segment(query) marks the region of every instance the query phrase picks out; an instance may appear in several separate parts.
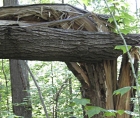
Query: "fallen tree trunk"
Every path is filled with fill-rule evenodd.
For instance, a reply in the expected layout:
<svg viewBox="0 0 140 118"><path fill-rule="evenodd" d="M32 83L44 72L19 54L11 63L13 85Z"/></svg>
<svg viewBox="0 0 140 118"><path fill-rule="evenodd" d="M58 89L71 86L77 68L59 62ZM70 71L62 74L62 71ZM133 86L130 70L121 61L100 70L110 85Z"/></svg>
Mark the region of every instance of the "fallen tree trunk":
<svg viewBox="0 0 140 118"><path fill-rule="evenodd" d="M0 26L0 58L7 59L19 59L30 60L59 61L82 61L87 62L85 61L91 62L94 60L111 60L115 58L120 55L123 51L114 50L115 45L121 45L123 44L122 39L118 35L111 33L96 33L81 31L67 30L51 28L43 27L37 27L23 28L16 26ZM132 45L137 45L140 41L140 35L132 34L124 36L127 42L127 44Z"/></svg>
<svg viewBox="0 0 140 118"><path fill-rule="evenodd" d="M123 71L120 71L120 78L117 78L117 57L122 54L122 51L116 50L113 48L117 45L123 45L122 40L118 34L110 33L114 27L112 24L108 23L107 18L103 16L98 16L97 14L84 11L68 5L30 5L32 6L5 7L0 9L0 21L1 19L0 28L0 52L1 50L0 58L24 59L29 60L65 61L68 67L73 73L81 83L81 88L82 98L90 99L90 105L94 106L98 106L107 109L117 110L123 108L119 106L122 104L129 106L122 109L132 111L134 109L128 109L133 107L133 105L128 105L131 95L122 98L111 95L113 91L122 87L128 86L134 86L135 82L131 83L130 74L132 79L133 78L128 60L122 61L128 63L128 66L122 65ZM136 46L140 44L140 34L130 34L124 36L128 45ZM125 81L121 75L125 75L125 72L130 72L125 77ZM102 114L97 115L91 118L101 118ZM88 117L84 111L84 118L88 118ZM136 65L138 65L137 58L135 61ZM127 114L127 118L130 118L131 116ZM121 118L121 116L117 115L117 118ZM134 53L134 57L138 55ZM132 91L131 94L136 95Z"/></svg>

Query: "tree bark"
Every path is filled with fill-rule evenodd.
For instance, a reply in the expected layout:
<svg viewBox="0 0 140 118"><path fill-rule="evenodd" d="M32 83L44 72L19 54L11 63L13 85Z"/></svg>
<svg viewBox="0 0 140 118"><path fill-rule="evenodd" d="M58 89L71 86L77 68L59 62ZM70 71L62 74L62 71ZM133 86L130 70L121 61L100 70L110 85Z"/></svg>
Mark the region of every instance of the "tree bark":
<svg viewBox="0 0 140 118"><path fill-rule="evenodd" d="M28 92L29 88L28 72L27 71L24 65L20 63L20 60L15 60L11 59L9 60L10 64L10 68L11 84L12 96L13 112L15 115L24 117L25 118L31 118L32 116L31 103L29 99L30 93ZM3 3L4 6L17 5L18 5L18 0L4 0Z"/></svg>
<svg viewBox="0 0 140 118"><path fill-rule="evenodd" d="M124 54L122 58L123 58L122 61L120 72L118 79L118 85L117 89L119 89L125 87L131 86L135 86L135 77L134 79L133 75L129 61L128 56L127 54ZM120 109L124 110L133 111L134 109L133 101L130 100L130 98L134 98L135 96L135 91L132 89L126 93L122 96L119 95L117 96L116 97L115 109L120 110ZM134 63L134 67L136 75L139 73L137 73L138 71L138 60L135 60ZM127 114L125 114L121 115L117 114L117 118L131 118L131 116Z"/></svg>
<svg viewBox="0 0 140 118"><path fill-rule="evenodd" d="M3 0L3 6L13 6L18 5L18 0Z"/></svg>
<svg viewBox="0 0 140 118"><path fill-rule="evenodd" d="M121 96L113 96L113 93L114 91L123 87L129 86L133 86L135 85L135 81L132 74L130 64L128 61L128 58L126 53L123 57L119 79L117 79L117 59L111 60L104 60L100 62L94 63L84 63L66 62L66 63L69 69L70 69L80 82L81 84L81 88L82 98L85 98L90 99L90 104L86 104L92 106L97 106L105 109L114 110L124 110L133 111L134 104L130 101L130 98L135 96L135 92L132 90L126 93L125 95ZM116 114L116 118L131 118L131 115L125 114L121 114L123 115ZM134 65L136 73L137 75L138 68L138 64L136 60L135 61ZM100 118L104 115L101 113L99 114L92 117L93 118ZM86 114L85 110L83 115L84 117L85 118L89 118ZM113 116L109 118L115 118L113 117Z"/></svg>
<svg viewBox="0 0 140 118"><path fill-rule="evenodd" d="M34 60L51 61L61 61L82 62L94 62L98 61L107 60L112 60L118 57L123 52L118 50L114 50L115 46L118 45L123 45L122 38L121 40L120 36L112 33L96 33L81 31L67 30L51 28L43 27L34 27L26 28L15 26L1 26L0 29L0 40L1 44L0 49L0 58L2 58L7 59L5 58L14 59ZM140 35L138 34L130 34L123 37L126 39L128 45L139 45L140 39Z"/></svg>
<svg viewBox="0 0 140 118"><path fill-rule="evenodd" d="M1 44L0 49L1 53L0 56L1 58L37 60L60 61L66 61L66 63L69 68L79 80L81 84L81 92L83 98L89 98L92 103L87 105L97 106L108 109L120 109L121 104L124 104L124 99L130 99L130 93L123 99L119 99L120 97L113 96L112 93L115 90L119 88L127 85L134 85L134 83L128 84L131 81L123 82L122 76L117 80L117 57L122 54L122 51L114 50L115 45L123 45L122 40L119 35L111 33L104 33L106 32L110 32L109 26L113 27L103 19L97 15L93 14L87 14L86 15L87 11L80 10L75 8L71 6L55 5L48 6L42 5L31 6L26 6L10 8L9 7L1 8L0 17L1 20L15 20L13 21L6 21L4 25L0 27L0 42ZM140 34L130 34L124 36L128 44L133 46L140 45ZM130 67L127 64L122 66L124 72L131 74ZM102 118L102 113L93 117L94 118ZM131 110L127 101L126 105L129 107L123 109ZM60 20L59 17L65 16L65 19ZM89 118L84 113L84 118ZM16 12L18 8L22 12ZM2 14L6 11L10 14ZM117 118L122 118L121 116L117 115ZM124 118L130 118L130 115L129 115ZM121 70L121 75L126 75L122 72ZM67 29L75 29L73 30L65 30ZM124 61L128 63L128 59ZM49 13L52 14L50 18ZM75 19L68 19L71 17ZM56 27L54 28L47 28L49 27ZM63 28L61 29L54 29L56 28ZM52 9L52 6L56 8ZM64 11L67 13L64 15ZM77 15L78 17L72 17ZM21 22L25 20L27 22ZM91 32L85 32L89 30ZM75 32L74 30L79 30ZM83 31L78 31L80 30L85 30ZM126 80L130 80L129 78ZM42 22L44 23L37 23ZM97 32L99 33L92 33ZM74 12L74 14L71 13Z"/></svg>
<svg viewBox="0 0 140 118"><path fill-rule="evenodd" d="M88 63L78 63L80 64L75 63L71 62L73 63L66 62L66 63L68 67L78 79L79 80L81 84L81 88L82 98L85 98L90 99L90 103L92 103L87 105L94 106L98 106L104 108L106 108L106 97L105 92L106 94L105 78L104 67L103 62L95 63L96 64ZM102 114L97 114L99 115L96 115L92 118L101 118L102 116ZM84 115L84 118L88 118L88 117L84 111L83 117ZM84 79L87 78L87 80ZM83 76L84 75L86 76Z"/></svg>
<svg viewBox="0 0 140 118"><path fill-rule="evenodd" d="M30 93L29 95L28 89L29 91L29 86L28 73L25 67L21 64L20 60L12 60L14 59L10 60L10 66L11 82L12 98L13 107L13 111L15 115L19 116L23 116L25 118L32 118L32 112L31 112L32 110L31 103L29 99Z"/></svg>

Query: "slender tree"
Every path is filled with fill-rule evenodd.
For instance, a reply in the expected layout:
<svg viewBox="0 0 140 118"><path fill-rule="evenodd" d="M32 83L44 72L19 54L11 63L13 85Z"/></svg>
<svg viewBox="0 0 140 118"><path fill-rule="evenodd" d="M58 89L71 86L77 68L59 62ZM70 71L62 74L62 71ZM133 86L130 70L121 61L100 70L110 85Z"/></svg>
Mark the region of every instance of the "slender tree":
<svg viewBox="0 0 140 118"><path fill-rule="evenodd" d="M18 0L3 0L3 6L9 6L18 5Z"/></svg>
<svg viewBox="0 0 140 118"><path fill-rule="evenodd" d="M28 75L27 71L24 65L20 63L20 60L15 60L11 59L10 62L10 68L11 84L12 96L13 110L14 114L19 116L23 116L25 118L31 118L32 116L31 103L29 99L30 94L29 93L27 90L29 90L29 86ZM3 0L3 5L5 6L9 6L18 5L18 0Z"/></svg>

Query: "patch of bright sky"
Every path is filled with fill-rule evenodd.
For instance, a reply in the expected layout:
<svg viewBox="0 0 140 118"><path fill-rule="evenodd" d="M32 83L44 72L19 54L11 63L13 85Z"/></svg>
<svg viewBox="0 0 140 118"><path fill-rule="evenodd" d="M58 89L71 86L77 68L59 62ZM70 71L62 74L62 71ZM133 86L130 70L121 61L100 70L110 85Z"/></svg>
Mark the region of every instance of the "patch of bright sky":
<svg viewBox="0 0 140 118"><path fill-rule="evenodd" d="M128 2L130 6L130 11L134 13L136 10L136 0L126 0L126 2ZM31 4L35 3L33 4L37 3L35 4L40 3L41 0L19 0L19 4L23 4L21 5L26 4L30 4L33 3ZM83 0L77 0L76 5L76 7L83 9L84 7L82 1ZM95 11L93 10L96 9L97 6L94 6L97 4L94 5L93 3L92 5L87 7L87 10L91 11ZM62 0L49 0L51 4L51 2L59 3L62 3ZM74 2L71 0L64 0L65 3L69 3L70 4ZM140 0L137 0L137 8L140 9ZM3 0L0 0L0 6L3 6ZM101 4L105 4L103 0L101 3Z"/></svg>
<svg viewBox="0 0 140 118"><path fill-rule="evenodd" d="M135 12L136 10L136 0L125 0L130 4L130 8L132 12ZM140 10L140 0L137 0L137 6Z"/></svg>
<svg viewBox="0 0 140 118"><path fill-rule="evenodd" d="M130 4L130 8L132 12L135 12L136 10L136 1L134 0L125 0ZM22 4L30 4L34 2L33 1L35 2L34 3L39 3L40 1L40 0L19 0L19 3ZM84 7L82 3L82 0L77 0L77 4L76 7L83 9ZM95 8L97 7L93 5L95 4L92 5L87 7L88 10L90 11L94 11L94 6ZM50 0L50 2L54 2L53 1L56 3L60 3L63 1L61 0ZM137 6L140 10L140 0L137 0ZM71 0L64 0L65 3L70 3L73 1ZM0 0L0 6L3 6L3 0ZM102 4L104 4L103 2Z"/></svg>
<svg viewBox="0 0 140 118"><path fill-rule="evenodd" d="M3 0L0 0L0 6L3 6Z"/></svg>
<svg viewBox="0 0 140 118"><path fill-rule="evenodd" d="M40 3L40 0L19 0L19 4L23 5L36 3ZM62 3L62 0L50 0L50 3L54 2L57 3ZM77 7L81 8L82 10L83 6L79 1L79 5ZM66 4L67 3L71 3L69 2L73 0L71 0L64 0ZM0 6L3 6L3 0L0 0ZM80 0L80 1L81 1L82 0Z"/></svg>
<svg viewBox="0 0 140 118"><path fill-rule="evenodd" d="M20 5L21 4L25 4L36 3L40 3L41 0L19 0ZM57 3L62 3L62 0L49 0L51 4L52 3L54 2ZM65 2L66 3L67 3L71 0L64 0Z"/></svg>

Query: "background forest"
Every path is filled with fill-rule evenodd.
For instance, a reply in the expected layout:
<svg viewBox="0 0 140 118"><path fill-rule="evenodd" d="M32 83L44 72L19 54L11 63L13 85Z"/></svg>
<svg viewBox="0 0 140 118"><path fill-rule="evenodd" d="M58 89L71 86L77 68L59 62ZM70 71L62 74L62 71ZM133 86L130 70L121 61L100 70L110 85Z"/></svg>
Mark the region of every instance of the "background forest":
<svg viewBox="0 0 140 118"><path fill-rule="evenodd" d="M56 61L50 62L46 61L28 61L28 64L33 75L28 74L29 80L29 89L25 91L30 95L26 97L28 98L24 98L24 102L20 104L15 104L15 106L21 105L25 106L28 105L28 100L30 100L32 107L27 109L32 111L32 118L46 118L45 113L42 105L41 98L43 101L50 117L51 118L68 118L74 116L77 118L83 118L83 114L82 105L86 105L90 101L87 99L81 99L81 95L80 88L81 86L79 81L75 77L72 73L67 67L65 63ZM135 0L119 0L115 2L112 0L108 0L108 3L111 10L112 11L116 12L117 16L115 17L119 24L120 31L125 34L132 33L139 33L140 21L139 23L140 13L140 1ZM5 59L0 59L0 118L19 118L22 116L17 116L13 113L12 106L11 83L10 75L9 60ZM61 0L23 0L19 0L19 5L29 4L52 3L60 3L64 2L64 3L73 5L82 9L86 9L90 11L94 11L95 13L104 14L110 14L108 10L104 1L102 0ZM135 104L135 110L131 115L135 118L139 117L138 109L139 109L138 101L136 98L132 98L132 100ZM89 110L88 111L89 116L100 113L100 108L97 108ZM115 111L108 110L105 114L105 116L113 116L115 113ZM117 94L123 94L128 90L121 90ZM121 62L121 55L118 59L118 69ZM32 78L35 78L38 85L37 87ZM114 6L110 6L113 4L118 5L118 8L114 8ZM120 110L118 113L122 114L125 112ZM122 18L126 19L121 24ZM39 93L44 97L40 98ZM112 18L108 20L112 23ZM138 82L140 82L140 78L138 78ZM138 73L140 75L140 69ZM2 5L2 0L1 1L1 7Z"/></svg>

